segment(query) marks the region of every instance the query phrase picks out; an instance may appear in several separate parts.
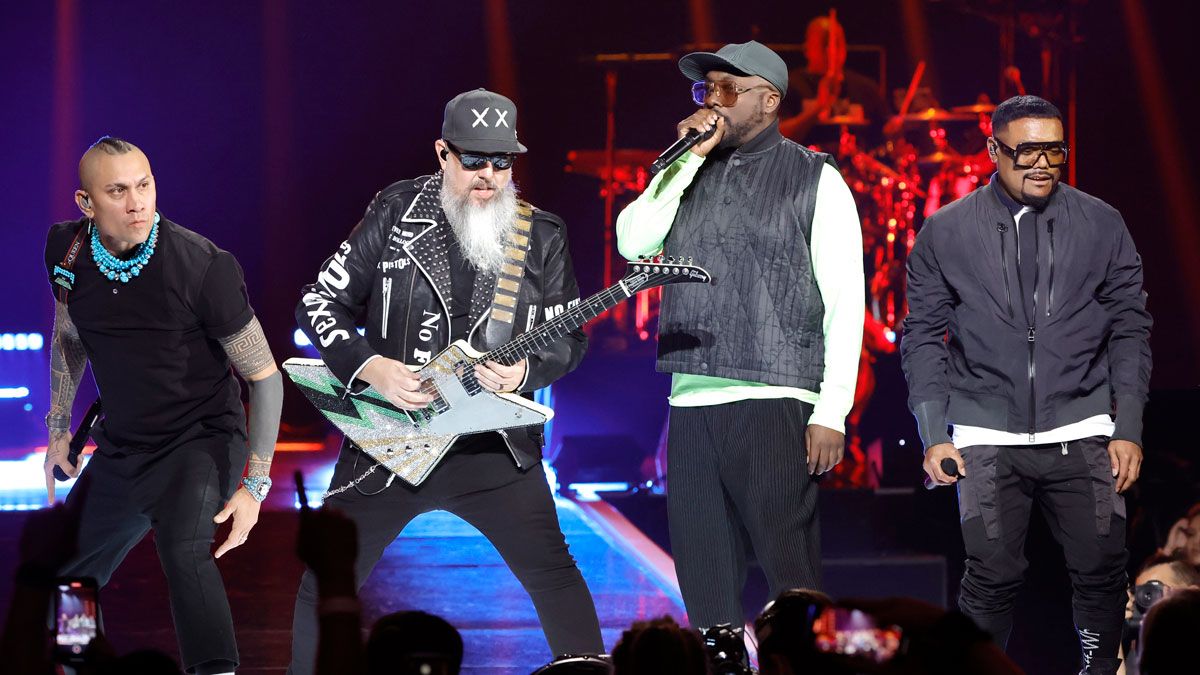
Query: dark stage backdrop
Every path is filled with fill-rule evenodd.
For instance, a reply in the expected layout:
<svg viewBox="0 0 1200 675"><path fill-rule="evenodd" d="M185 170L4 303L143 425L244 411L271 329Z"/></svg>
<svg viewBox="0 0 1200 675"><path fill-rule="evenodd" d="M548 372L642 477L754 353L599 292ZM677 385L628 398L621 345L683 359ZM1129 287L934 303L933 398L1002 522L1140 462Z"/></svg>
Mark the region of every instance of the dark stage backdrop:
<svg viewBox="0 0 1200 675"><path fill-rule="evenodd" d="M486 16L506 3L460 2L269 2L142 3L61 1L6 3L0 11L0 129L6 220L0 232L6 300L0 332L49 331L52 305L41 262L45 229L52 221L78 216L71 200L76 159L101 134L119 135L141 146L153 161L161 211L235 253L246 270L250 295L280 359L298 353L291 340L297 291L355 223L374 192L394 181L431 171L444 102L460 91L493 83L519 102L521 138L532 151L517 164L526 198L565 217L584 293L601 287L603 209L595 179L562 173L567 150L604 146L604 72L583 57L598 52L667 52L693 40L692 6L712 7L712 37L719 41L801 42L807 19L830 8L827 2L612 1L597 3L527 0L507 3L507 31L489 29ZM1142 101L1119 0L1093 0L1081 14L1079 64L1078 184L1122 211L1143 255L1155 325L1156 388L1194 387L1200 379L1193 305L1184 289L1200 269L1180 262L1198 251L1181 251L1170 224L1184 217L1165 206L1162 163L1147 131L1150 105L1166 106L1187 123L1200 107L1190 31L1175 3L1144 3L1151 30L1150 47L1162 64L1167 100ZM957 8L968 5L995 9L1007 3L909 2L926 17L931 76L943 105L971 104L981 92L997 97L1000 61L997 27ZM620 68L616 111L617 147L660 148L672 140L674 123L691 111L687 84L671 61ZM906 42L901 3L836 2L851 43L885 47L890 87L904 86L915 63ZM45 409L45 352L40 363L1 367L0 387L29 386L36 404L23 418L34 428ZM1031 91L1039 91L1037 42L1019 37L1016 57ZM1200 143L1194 124L1172 140L1191 163ZM293 424L313 422L304 405L293 395L286 416ZM1051 8L1059 3L1035 2L1033 8ZM896 424L911 424L902 412Z"/></svg>

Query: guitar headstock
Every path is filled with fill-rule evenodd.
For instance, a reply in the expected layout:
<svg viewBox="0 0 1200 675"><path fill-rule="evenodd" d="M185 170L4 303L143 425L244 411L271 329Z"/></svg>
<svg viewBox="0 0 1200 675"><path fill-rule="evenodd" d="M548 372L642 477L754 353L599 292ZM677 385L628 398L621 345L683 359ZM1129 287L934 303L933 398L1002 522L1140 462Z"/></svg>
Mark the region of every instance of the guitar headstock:
<svg viewBox="0 0 1200 675"><path fill-rule="evenodd" d="M711 275L701 267L694 265L692 257L666 256L657 256L644 258L628 263L626 273L622 280L632 293L654 287L680 283L712 283Z"/></svg>

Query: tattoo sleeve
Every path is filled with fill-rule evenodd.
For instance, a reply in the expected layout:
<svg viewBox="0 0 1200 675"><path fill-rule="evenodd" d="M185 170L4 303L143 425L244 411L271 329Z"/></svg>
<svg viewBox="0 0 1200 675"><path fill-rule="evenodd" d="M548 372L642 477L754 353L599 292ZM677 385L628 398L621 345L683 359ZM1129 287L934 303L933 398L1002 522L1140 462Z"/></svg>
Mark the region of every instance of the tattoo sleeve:
<svg viewBox="0 0 1200 675"><path fill-rule="evenodd" d="M243 328L230 336L218 340L228 356L237 372L246 380L273 365L274 360L260 323L256 317L252 317L249 323Z"/></svg>
<svg viewBox="0 0 1200 675"><path fill-rule="evenodd" d="M277 438L282 407L283 395L282 375L274 368L275 362L259 321L255 316L245 327L229 337L218 340L228 355L236 370L247 383L249 389L250 415L248 422L248 438L251 454L249 465L249 476L268 476ZM271 369L271 374L256 380L250 377Z"/></svg>
<svg viewBox="0 0 1200 675"><path fill-rule="evenodd" d="M77 329L71 321L66 305L56 300L55 307L55 316L51 346L51 414L69 417L71 410L82 376L87 364L87 356ZM70 433L59 431L59 435Z"/></svg>

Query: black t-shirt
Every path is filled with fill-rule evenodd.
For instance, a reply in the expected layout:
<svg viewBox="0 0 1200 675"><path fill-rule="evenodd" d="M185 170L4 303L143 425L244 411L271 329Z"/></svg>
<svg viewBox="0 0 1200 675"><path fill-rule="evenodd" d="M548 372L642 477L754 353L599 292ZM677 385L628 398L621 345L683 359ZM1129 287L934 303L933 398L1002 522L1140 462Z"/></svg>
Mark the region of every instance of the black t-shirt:
<svg viewBox="0 0 1200 675"><path fill-rule="evenodd" d="M467 339L472 327L469 322L470 309L477 273L472 263L464 257L456 237L449 242L448 258L451 272L452 296L449 303L451 332L450 337L451 341Z"/></svg>
<svg viewBox="0 0 1200 675"><path fill-rule="evenodd" d="M449 301L451 334L450 341L467 340L472 327L469 318L472 297L476 289L477 271L473 264L463 256L456 237L450 240L448 255L451 273L451 297ZM494 432L477 433L461 436L453 446L455 452L463 454L486 452L508 452L498 433Z"/></svg>
<svg viewBox="0 0 1200 675"><path fill-rule="evenodd" d="M94 262L89 240L85 240L74 267L75 283L67 298L69 314L82 339L103 403L105 417L99 441L102 451L149 452L171 446L173 440L200 424L217 432L246 432L240 385L218 340L245 328L254 315L248 301L242 271L234 257L203 237L163 218L160 222L156 249L139 276L126 283L104 279ZM56 224L50 229L45 256L48 273L61 261L84 220Z"/></svg>

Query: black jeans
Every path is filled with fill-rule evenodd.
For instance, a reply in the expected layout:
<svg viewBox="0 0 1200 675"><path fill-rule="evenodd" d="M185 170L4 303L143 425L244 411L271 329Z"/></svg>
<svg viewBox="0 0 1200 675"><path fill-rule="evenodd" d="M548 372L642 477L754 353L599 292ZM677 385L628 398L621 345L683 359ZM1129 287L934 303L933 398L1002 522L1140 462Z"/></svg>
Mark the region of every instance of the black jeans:
<svg viewBox="0 0 1200 675"><path fill-rule="evenodd" d="M151 529L168 586L171 608L184 667L189 670L216 661L236 665L239 659L230 609L223 582L211 551L217 525L212 520L238 487L249 453L245 436L199 425L157 452L123 454L97 433L98 449L69 495L67 502L80 508L81 517L76 557L61 570L62 575L93 577L104 586L129 551Z"/></svg>
<svg viewBox="0 0 1200 675"><path fill-rule="evenodd" d="M961 525L967 557L959 601L960 610L989 632L1003 648L1011 631L1013 605L1027 565L1023 551L1033 504L1040 506L1051 531L1063 549L1073 589L1073 617L1080 636L1085 663L1116 658L1122 628L1127 585L1125 536L1126 516L1123 496L1116 494L1105 437L1092 437L1066 443L1028 446L972 446L960 449L966 465L967 477L958 483Z"/></svg>
<svg viewBox="0 0 1200 675"><path fill-rule="evenodd" d="M820 543L817 510L818 489L808 472L804 434L812 406L793 399L744 400L716 406L671 407L668 434L668 514L672 551L684 602L692 625L704 628L727 622L736 628L744 625L742 595L746 579L746 543L748 539L767 577L771 599L787 588L802 587L816 589L820 587Z"/></svg>
<svg viewBox="0 0 1200 675"><path fill-rule="evenodd" d="M541 463L525 471L519 470L510 454L497 438L494 444L472 442L469 452L452 451L422 484L415 488L398 479L384 490L387 471L379 470L358 486L329 498L325 504L341 510L358 525L356 584L360 589L388 546L415 516L437 509L452 513L478 529L495 547L532 599L552 654L601 654L604 649L592 596L567 547ZM304 574L297 596L293 624L292 662L288 673L305 675L313 672L318 641L317 581L310 569ZM331 481L331 488L341 487L363 473L374 461L344 444Z"/></svg>

